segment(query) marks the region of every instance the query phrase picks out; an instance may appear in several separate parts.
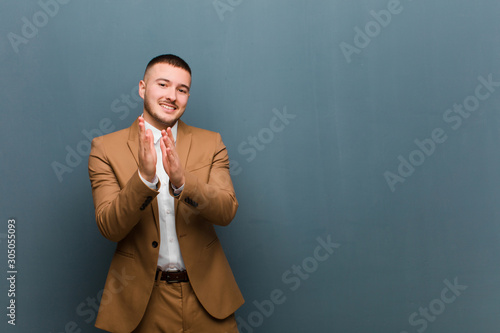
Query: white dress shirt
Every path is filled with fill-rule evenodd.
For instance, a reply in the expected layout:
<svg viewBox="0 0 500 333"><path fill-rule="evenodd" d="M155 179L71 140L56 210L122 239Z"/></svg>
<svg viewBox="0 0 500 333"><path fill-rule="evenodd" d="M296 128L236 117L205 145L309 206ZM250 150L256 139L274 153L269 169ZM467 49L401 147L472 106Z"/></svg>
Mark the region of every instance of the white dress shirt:
<svg viewBox="0 0 500 333"><path fill-rule="evenodd" d="M153 134L157 160L155 178L152 183L144 179L139 171L139 175L143 182L151 188L156 189L159 178L162 184L160 191L157 197L161 238L158 261L158 267L162 270L185 270L185 265L181 253L176 231L175 222L174 199L170 194L168 188L169 178L163 166L162 159L162 154L160 146L161 131L157 129L145 121L145 130L150 129ZM172 134L176 143L177 131L177 122L172 128ZM172 186L176 194L180 193L183 189L184 185L177 189Z"/></svg>

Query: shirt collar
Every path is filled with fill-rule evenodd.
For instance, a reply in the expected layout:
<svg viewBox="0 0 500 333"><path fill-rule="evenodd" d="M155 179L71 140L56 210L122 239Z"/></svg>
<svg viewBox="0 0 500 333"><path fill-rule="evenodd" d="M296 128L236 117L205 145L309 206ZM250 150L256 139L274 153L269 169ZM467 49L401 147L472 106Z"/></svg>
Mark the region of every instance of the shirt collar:
<svg viewBox="0 0 500 333"><path fill-rule="evenodd" d="M159 130L155 127L150 124L146 121L145 122L145 128L146 130L151 129L152 133L153 133L154 143L156 145L161 137L161 131ZM177 132L178 122L176 122L172 128L171 127L173 138L174 136L174 143L176 143Z"/></svg>

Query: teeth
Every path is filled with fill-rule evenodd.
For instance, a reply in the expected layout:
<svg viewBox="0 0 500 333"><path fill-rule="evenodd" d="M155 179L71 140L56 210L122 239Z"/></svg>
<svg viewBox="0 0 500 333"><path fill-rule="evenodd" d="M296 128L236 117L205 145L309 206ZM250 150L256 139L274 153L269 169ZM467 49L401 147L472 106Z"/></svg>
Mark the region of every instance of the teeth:
<svg viewBox="0 0 500 333"><path fill-rule="evenodd" d="M170 110L174 110L175 108L170 106L164 105L160 105L164 108Z"/></svg>

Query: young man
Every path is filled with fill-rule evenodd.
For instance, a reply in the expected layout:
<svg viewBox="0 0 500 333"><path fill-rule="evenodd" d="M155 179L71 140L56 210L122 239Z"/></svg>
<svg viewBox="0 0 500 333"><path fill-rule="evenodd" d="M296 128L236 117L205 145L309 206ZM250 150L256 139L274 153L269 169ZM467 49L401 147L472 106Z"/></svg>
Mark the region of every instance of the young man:
<svg viewBox="0 0 500 333"><path fill-rule="evenodd" d="M161 55L151 60L139 85L139 93L144 101L143 114L129 128L94 139L89 159L89 173L94 201L97 225L103 236L118 244L111 263L95 326L111 332L238 332L234 313L244 302L214 229L213 225L227 226L235 216L238 205L230 177L227 151L218 133L189 126L180 120L186 108L190 93L191 71L185 60L173 55Z"/></svg>

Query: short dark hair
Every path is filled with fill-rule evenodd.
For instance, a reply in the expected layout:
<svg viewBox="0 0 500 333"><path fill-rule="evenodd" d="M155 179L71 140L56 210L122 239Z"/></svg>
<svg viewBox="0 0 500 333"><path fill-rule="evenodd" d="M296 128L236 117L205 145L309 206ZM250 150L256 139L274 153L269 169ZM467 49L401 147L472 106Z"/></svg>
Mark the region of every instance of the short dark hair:
<svg viewBox="0 0 500 333"><path fill-rule="evenodd" d="M171 65L175 67L181 68L185 70L191 75L191 70L188 64L181 58L175 55L171 54L163 54L165 55L160 55L150 60L150 61L146 67L144 75L145 75L148 70L153 66L159 63L166 63Z"/></svg>

